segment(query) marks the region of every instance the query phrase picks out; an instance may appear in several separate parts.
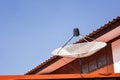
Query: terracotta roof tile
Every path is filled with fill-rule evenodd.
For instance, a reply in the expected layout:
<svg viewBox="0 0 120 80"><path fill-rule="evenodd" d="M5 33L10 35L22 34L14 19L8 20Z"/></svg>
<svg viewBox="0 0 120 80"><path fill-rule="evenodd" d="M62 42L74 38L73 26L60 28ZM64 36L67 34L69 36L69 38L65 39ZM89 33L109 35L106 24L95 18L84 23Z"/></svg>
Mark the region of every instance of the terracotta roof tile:
<svg viewBox="0 0 120 80"><path fill-rule="evenodd" d="M39 65L32 69L26 73L25 74L25 75L34 73L35 71L39 69L39 68L43 66L47 63L56 58L62 58L58 56L53 56L51 57Z"/></svg>
<svg viewBox="0 0 120 80"><path fill-rule="evenodd" d="M95 35L103 30L107 28L114 23L118 21L120 21L120 16L116 17L118 18L113 19L113 20L108 22L108 23L95 30L87 35L83 38L75 42L75 43L79 43L84 42L84 38L91 37Z"/></svg>
<svg viewBox="0 0 120 80"><path fill-rule="evenodd" d="M106 24L95 30L91 33L89 33L89 34L85 36L85 38L94 36L95 35L103 30L107 28L114 23L117 23L115 22L120 21L120 16L119 16L116 18L111 21L110 21ZM55 56L51 57L47 60L34 68L26 73L25 72L25 76L27 74L32 74L33 73L34 75L34 71L38 70L39 68L47 64L51 61L55 59L56 58L61 58L58 56ZM75 44L78 43L84 42L84 38L81 39L75 42Z"/></svg>

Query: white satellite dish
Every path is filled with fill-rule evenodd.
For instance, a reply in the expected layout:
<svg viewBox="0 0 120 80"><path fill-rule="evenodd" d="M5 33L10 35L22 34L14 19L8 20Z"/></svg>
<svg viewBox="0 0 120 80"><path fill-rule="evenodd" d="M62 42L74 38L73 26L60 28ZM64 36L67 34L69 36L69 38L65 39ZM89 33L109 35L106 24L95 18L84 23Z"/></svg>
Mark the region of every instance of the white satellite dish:
<svg viewBox="0 0 120 80"><path fill-rule="evenodd" d="M92 41L94 42L87 42L74 44L63 47L65 48L61 47L59 48L54 50L52 53L54 55L65 57L78 58L86 57L91 55L103 48L107 45L105 42L101 42L95 41L97 42Z"/></svg>

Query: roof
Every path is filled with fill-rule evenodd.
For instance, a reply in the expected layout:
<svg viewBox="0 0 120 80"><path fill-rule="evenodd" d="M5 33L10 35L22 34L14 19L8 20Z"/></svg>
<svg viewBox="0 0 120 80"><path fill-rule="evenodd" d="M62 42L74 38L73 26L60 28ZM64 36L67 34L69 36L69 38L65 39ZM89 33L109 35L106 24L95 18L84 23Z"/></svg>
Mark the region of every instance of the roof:
<svg viewBox="0 0 120 80"><path fill-rule="evenodd" d="M106 24L97 29L85 36L86 39L89 39L89 37L95 39L100 36L113 29L117 27L118 26L114 27L109 27L111 26L118 22L118 24L120 20L120 16L118 16L118 17L110 21ZM76 43L84 42L84 39L81 39L75 42ZM104 31L101 35L97 35L101 32Z"/></svg>
<svg viewBox="0 0 120 80"><path fill-rule="evenodd" d="M103 35L108 32L114 29L120 25L120 20L120 16L119 16L116 18L111 21L110 21L106 24L95 30L91 33L87 35L83 38L75 42L75 44L78 43L85 42L84 38L85 38L90 41L89 37L95 39L96 39L102 35ZM30 74L34 74L38 72L44 68L50 65L56 61L61 59L62 57L57 56L53 56L51 57L47 60L34 68L26 73L24 74L26 75ZM115 26L113 28L113 25L117 25ZM117 24L118 22L119 24Z"/></svg>
<svg viewBox="0 0 120 80"><path fill-rule="evenodd" d="M37 75L0 75L0 79L3 80L46 80L53 79L51 80L56 80L60 79L59 80L63 79L63 80L65 79L70 80L68 79L73 79L86 80L90 80L88 79L93 80L97 80L95 79L100 80L98 79L102 80L100 79L105 80L103 79L107 80L111 79L109 80L119 80L120 78L120 73L113 73L105 74L101 73L103 74L99 73L101 74L73 74L75 75L71 74L51 74Z"/></svg>
<svg viewBox="0 0 120 80"><path fill-rule="evenodd" d="M39 71L37 70L42 70L45 66L48 66L57 60L61 59L63 57L57 56L53 56L51 57L47 60L34 68L26 73L24 74L33 74L37 72ZM47 65L46 64L47 62ZM50 63L50 64L49 65L49 63ZM44 66L44 67L43 68L43 66Z"/></svg>

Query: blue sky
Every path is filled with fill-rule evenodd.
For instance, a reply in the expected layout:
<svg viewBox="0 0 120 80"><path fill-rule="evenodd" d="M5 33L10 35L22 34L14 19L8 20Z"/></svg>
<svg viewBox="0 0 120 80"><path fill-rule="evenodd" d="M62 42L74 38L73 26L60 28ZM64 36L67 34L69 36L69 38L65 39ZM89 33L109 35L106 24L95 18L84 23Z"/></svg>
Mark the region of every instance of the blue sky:
<svg viewBox="0 0 120 80"><path fill-rule="evenodd" d="M23 74L30 70L36 66L43 62L52 56L51 52L55 49L61 46L72 36L72 32L73 28L78 27L81 33L85 35L88 34L94 30L107 23L107 22L120 15L120 8L119 3L120 5L120 0L0 0L0 75L5 74ZM71 44L77 40L81 38L79 37L80 38L75 38L68 44Z"/></svg>

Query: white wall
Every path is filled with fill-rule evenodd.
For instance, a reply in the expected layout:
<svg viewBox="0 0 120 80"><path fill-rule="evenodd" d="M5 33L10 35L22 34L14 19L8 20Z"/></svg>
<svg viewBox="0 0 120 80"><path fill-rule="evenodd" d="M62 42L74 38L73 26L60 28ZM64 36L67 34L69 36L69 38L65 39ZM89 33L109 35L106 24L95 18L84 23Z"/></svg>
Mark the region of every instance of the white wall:
<svg viewBox="0 0 120 80"><path fill-rule="evenodd" d="M112 52L114 65L114 72L116 73L120 73L120 39L118 39L118 40L113 42L112 45Z"/></svg>

